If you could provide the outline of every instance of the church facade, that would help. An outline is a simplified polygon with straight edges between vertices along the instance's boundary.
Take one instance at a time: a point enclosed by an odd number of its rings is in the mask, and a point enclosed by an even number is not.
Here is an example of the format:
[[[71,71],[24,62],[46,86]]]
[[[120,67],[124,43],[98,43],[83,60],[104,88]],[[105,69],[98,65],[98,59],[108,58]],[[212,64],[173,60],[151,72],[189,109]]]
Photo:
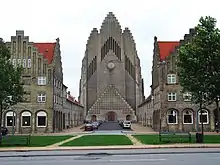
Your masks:
[[[136,121],[136,110],[138,105],[143,102],[144,94],[143,79],[141,75],[140,59],[138,57],[134,40],[130,31],[127,27],[122,31],[121,27],[114,14],[110,12],[103,21],[100,31],[95,28],[92,31],[88,39],[86,47],[85,55],[82,61],[81,76],[79,90],[79,101],[84,107],[84,114],[87,120],[104,120],[108,121],[125,120],[132,120]]]

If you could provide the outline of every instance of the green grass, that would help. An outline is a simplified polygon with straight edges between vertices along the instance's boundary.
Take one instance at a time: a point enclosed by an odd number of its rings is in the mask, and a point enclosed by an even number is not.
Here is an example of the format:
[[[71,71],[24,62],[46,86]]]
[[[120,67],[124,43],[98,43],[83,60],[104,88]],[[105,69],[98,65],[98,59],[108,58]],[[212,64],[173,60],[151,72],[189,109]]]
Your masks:
[[[69,138],[74,137],[72,136],[30,136],[30,143],[29,147],[41,147],[51,145],[60,142]],[[4,137],[2,140],[2,147],[10,147],[23,146],[27,146],[26,144],[26,140],[23,138],[24,136],[15,135],[10,137],[10,140],[7,139],[7,137]],[[26,137],[28,137],[27,135]]]
[[[162,142],[164,141],[160,142],[159,139],[159,135],[133,135],[134,137],[144,144],[169,144],[173,143],[171,144],[178,143],[189,143],[188,140],[189,139],[183,138],[176,138],[172,139],[172,136],[171,139],[172,140],[174,141],[172,142]],[[204,135],[204,143],[220,143],[220,135]],[[192,138],[191,143],[195,143],[196,142],[196,138],[195,135],[192,135]],[[175,136],[174,134],[173,136]]]
[[[60,146],[103,146],[120,145],[132,145],[132,142],[126,136],[122,135],[87,135],[76,139],[63,144]]]

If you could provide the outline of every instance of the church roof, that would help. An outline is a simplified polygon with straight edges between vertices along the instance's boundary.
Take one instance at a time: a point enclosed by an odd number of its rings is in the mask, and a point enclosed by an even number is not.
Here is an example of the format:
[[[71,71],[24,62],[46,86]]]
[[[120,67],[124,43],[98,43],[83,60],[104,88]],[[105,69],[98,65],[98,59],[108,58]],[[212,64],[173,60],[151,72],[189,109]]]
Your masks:
[[[160,59],[161,61],[165,60],[168,55],[169,57],[169,55],[173,50],[174,52],[175,47],[178,46],[179,46],[179,41],[159,41],[157,42],[159,47],[160,53]]]
[[[57,43],[34,43],[34,45],[37,49],[38,48],[39,53],[43,54],[44,58],[48,59],[48,62],[49,64],[53,62],[52,61],[54,56],[54,51],[56,44]]]

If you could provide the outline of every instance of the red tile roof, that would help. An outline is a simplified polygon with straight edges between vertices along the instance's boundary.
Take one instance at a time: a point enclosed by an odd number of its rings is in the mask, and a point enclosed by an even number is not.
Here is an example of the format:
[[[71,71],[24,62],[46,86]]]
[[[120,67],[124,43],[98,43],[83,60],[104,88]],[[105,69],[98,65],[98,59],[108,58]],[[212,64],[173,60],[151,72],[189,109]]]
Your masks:
[[[56,43],[34,43],[34,46],[38,48],[38,50],[42,55],[43,53],[44,58],[48,59],[48,62],[49,64],[52,63],[53,58],[54,54],[54,50],[56,45]]]
[[[179,42],[177,41],[159,41],[157,42],[160,50],[160,59],[161,61],[165,60],[166,57],[170,55],[169,54],[173,51],[176,46],[179,46]]]

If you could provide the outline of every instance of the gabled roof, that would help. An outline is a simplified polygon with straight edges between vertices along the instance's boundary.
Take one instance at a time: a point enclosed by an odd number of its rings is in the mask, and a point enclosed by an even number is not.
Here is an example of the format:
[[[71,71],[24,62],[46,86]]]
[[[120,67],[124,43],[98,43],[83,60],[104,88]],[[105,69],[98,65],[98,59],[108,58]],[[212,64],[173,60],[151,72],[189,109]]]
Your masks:
[[[170,55],[169,54],[173,51],[174,51],[175,47],[178,46],[179,46],[179,41],[159,41],[157,42],[159,47],[160,53],[160,59],[161,61],[165,60],[166,57]]]
[[[48,63],[51,64],[54,56],[54,51],[56,44],[57,43],[34,43],[34,46],[38,48],[39,53],[43,54],[44,58],[48,59]]]

